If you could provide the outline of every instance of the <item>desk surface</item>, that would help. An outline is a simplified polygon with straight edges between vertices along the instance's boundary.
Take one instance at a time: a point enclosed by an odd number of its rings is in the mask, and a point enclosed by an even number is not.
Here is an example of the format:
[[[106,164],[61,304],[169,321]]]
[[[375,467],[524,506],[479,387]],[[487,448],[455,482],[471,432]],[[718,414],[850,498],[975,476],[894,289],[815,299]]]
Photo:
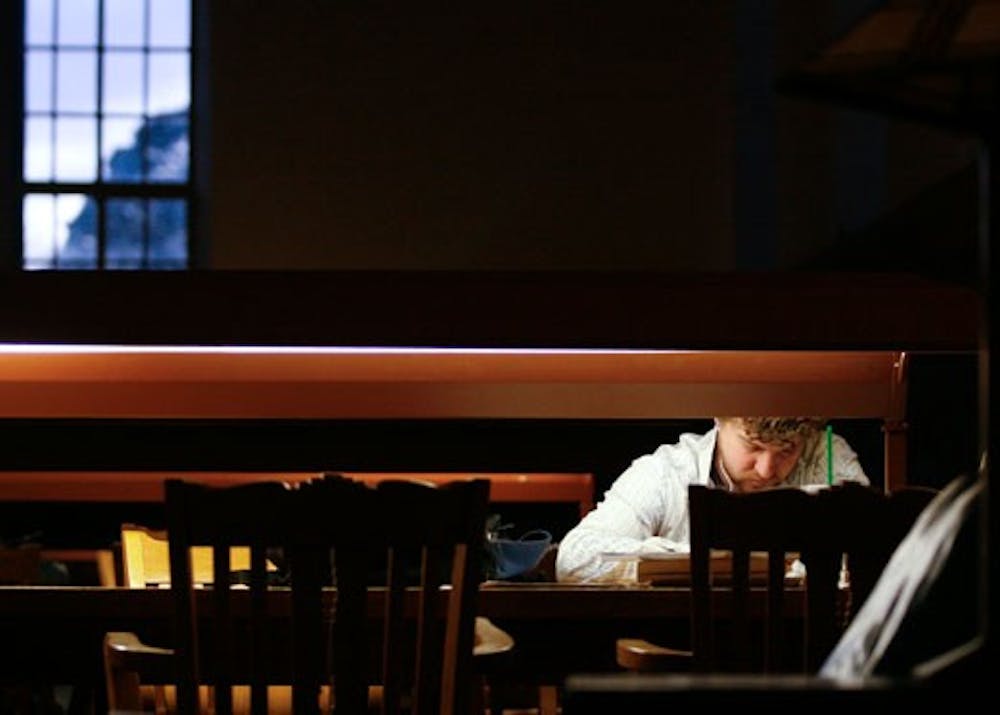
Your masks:
[[[515,647],[510,660],[511,672],[528,681],[558,682],[569,673],[616,670],[613,642],[619,637],[643,637],[684,647],[689,633],[690,589],[682,587],[615,587],[544,584],[486,584],[480,589],[479,612],[515,637]],[[50,678],[78,679],[100,678],[100,647],[105,631],[133,631],[151,645],[168,645],[171,641],[171,595],[169,589],[135,589],[88,587],[0,587],[0,637],[6,645],[0,652],[0,672],[9,677],[46,674]],[[278,619],[288,618],[291,592],[283,588],[270,591],[269,611]],[[382,616],[384,589],[371,588],[368,608],[373,619]],[[233,608],[248,610],[248,601],[237,592]],[[796,599],[786,599],[792,616],[801,611],[801,603]],[[764,593],[760,591],[751,608],[764,609]],[[206,590],[198,595],[208,600],[212,592]],[[720,609],[726,609],[725,599],[717,599]],[[332,601],[335,594],[332,589],[325,596]],[[416,608],[416,598],[407,607]]]
[[[509,619],[523,621],[575,621],[595,619],[612,619],[624,622],[651,619],[687,618],[690,613],[690,589],[686,587],[613,586],[513,583],[491,582],[482,585],[479,594],[479,614],[492,619]],[[24,619],[45,619],[101,622],[113,631],[115,624],[168,622],[172,609],[169,589],[129,589],[125,588],[24,586],[20,587],[0,587],[0,628],[8,628]],[[290,606],[290,591],[279,588],[269,592],[272,613],[288,614]],[[381,616],[385,589],[373,586],[369,591],[369,613],[374,617]],[[765,605],[763,589],[755,589],[751,609],[763,609]],[[726,590],[722,589],[714,599],[721,611],[727,608]],[[795,599],[787,599],[791,615],[801,613],[801,604]],[[332,604],[336,591],[330,588],[325,595]],[[240,593],[235,593],[235,608],[242,607]],[[211,591],[203,591],[198,594],[207,601]],[[417,605],[415,597],[408,607]]]
[[[688,617],[690,590],[684,587],[644,587],[498,583],[487,583],[481,587],[479,597],[479,614],[492,619],[509,619],[531,621],[566,620],[575,621],[596,618],[613,618],[625,621],[646,619]],[[98,622],[112,630],[120,625],[168,622],[172,611],[169,589],[137,589],[94,587],[61,587],[27,586],[23,587],[0,587],[0,628],[11,628],[24,619],[36,619]],[[290,591],[278,588],[269,593],[272,613],[287,614],[290,607]],[[381,615],[385,588],[371,587],[368,612],[374,617]],[[243,607],[240,592],[235,592],[235,608]],[[331,604],[336,592],[331,589],[325,593]],[[207,601],[211,591],[203,591],[198,594]]]

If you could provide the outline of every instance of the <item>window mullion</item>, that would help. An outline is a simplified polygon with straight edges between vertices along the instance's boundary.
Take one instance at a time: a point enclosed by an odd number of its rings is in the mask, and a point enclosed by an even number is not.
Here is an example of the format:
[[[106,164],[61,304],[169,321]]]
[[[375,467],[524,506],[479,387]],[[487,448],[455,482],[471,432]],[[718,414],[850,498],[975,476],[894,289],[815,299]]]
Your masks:
[[[145,7],[143,33],[142,58],[142,114],[144,126],[149,127],[149,93],[151,29],[150,24],[151,0],[144,0]],[[149,267],[150,221],[150,203],[148,199],[139,203],[143,206],[141,226],[141,265],[145,268]],[[150,131],[142,133],[142,140],[140,144],[140,161],[142,180],[148,182],[150,178],[149,151]]]
[[[97,153],[96,162],[97,173],[96,182],[98,189],[104,185],[105,173],[102,157],[104,152],[104,82],[105,50],[105,0],[99,0],[98,7],[98,21],[96,76],[96,149]],[[98,198],[95,194],[96,214],[96,224],[97,266],[100,271],[106,267],[106,227],[105,214],[106,202],[104,198]]]

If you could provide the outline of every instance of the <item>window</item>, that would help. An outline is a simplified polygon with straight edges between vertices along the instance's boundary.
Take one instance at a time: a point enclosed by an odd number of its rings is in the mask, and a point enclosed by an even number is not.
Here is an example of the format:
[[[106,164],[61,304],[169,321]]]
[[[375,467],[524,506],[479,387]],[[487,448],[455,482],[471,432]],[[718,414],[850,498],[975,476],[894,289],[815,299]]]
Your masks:
[[[22,142],[20,189],[20,261],[23,269],[183,269],[189,267],[192,183],[190,147],[191,105],[191,0],[24,0]]]

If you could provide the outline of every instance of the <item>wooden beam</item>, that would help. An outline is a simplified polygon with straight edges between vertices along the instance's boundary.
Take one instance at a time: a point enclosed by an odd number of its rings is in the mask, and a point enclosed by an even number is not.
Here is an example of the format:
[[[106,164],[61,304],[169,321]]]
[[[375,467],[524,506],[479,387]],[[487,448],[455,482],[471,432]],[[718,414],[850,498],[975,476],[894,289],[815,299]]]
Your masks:
[[[61,346],[0,346],[0,418],[111,419],[588,419],[706,417],[721,415],[821,415],[831,417],[902,419],[905,393],[898,384],[900,352],[529,350],[306,348],[301,349]]]

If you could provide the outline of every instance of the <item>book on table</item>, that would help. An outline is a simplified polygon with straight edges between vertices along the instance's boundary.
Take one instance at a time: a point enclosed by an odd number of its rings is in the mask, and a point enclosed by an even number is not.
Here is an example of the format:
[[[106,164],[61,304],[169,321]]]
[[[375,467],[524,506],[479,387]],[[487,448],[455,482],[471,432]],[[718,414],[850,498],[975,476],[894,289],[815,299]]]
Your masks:
[[[638,554],[603,554],[605,560],[627,561],[635,563],[635,582],[657,585],[690,585],[690,554],[685,552],[654,552]],[[724,550],[713,550],[710,555],[710,573],[713,582],[720,583],[730,582],[732,575],[732,552]],[[768,553],[755,551],[750,553],[749,564],[750,580],[752,584],[764,584],[767,578],[768,566]],[[796,557],[794,553],[786,556],[786,579],[790,577],[789,570]]]

